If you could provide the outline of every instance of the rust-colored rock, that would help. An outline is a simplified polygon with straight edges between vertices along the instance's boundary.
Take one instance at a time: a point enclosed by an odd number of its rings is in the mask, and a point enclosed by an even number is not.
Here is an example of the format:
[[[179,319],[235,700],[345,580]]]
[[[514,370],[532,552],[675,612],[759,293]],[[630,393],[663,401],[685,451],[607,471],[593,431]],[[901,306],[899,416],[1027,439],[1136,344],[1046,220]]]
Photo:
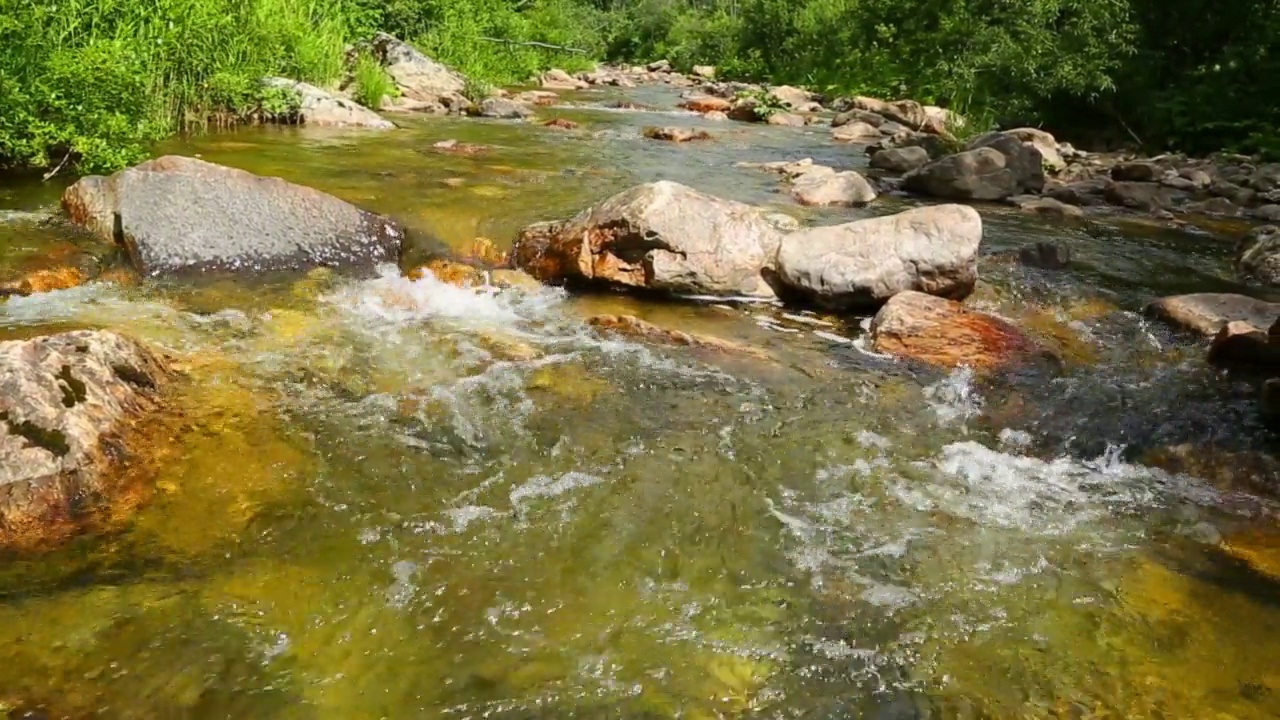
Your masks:
[[[767,360],[772,359],[768,354],[761,350],[743,344],[704,335],[690,333],[662,327],[630,315],[598,315],[587,318],[587,323],[591,326],[641,340],[660,343],[686,346],[734,354],[740,354]]]
[[[895,294],[877,314],[873,320],[871,330],[874,346],[877,351],[949,368],[963,365],[986,370],[1017,364],[1043,352],[1036,343],[1010,324],[996,317],[969,309],[957,302],[914,291]]]
[[[128,451],[122,435],[134,421],[158,407],[159,389],[170,372],[163,359],[135,341],[110,332],[77,331],[20,341],[0,342],[0,546],[26,546],[61,536],[77,525],[79,512],[114,492],[113,473]]]
[[[579,128],[579,123],[563,118],[554,118],[543,123],[544,127],[565,130],[573,130]]]
[[[680,107],[699,113],[720,112],[727,113],[732,107],[732,102],[724,98],[708,95],[698,95],[687,99],[680,103]]]
[[[406,276],[413,280],[419,280],[429,273],[437,280],[444,283],[462,287],[469,287],[483,285],[484,281],[483,271],[473,266],[442,258],[438,258],[429,261],[425,264],[409,271]]]
[[[17,280],[0,284],[0,297],[7,295],[28,295],[77,287],[85,283],[89,278],[82,270],[72,267],[60,267],[32,272]]]
[[[712,135],[704,130],[689,128],[665,127],[661,128],[651,127],[643,131],[643,136],[650,139],[680,143],[713,139]]]
[[[1248,322],[1236,320],[1228,322],[1215,334],[1207,357],[1210,362],[1251,364],[1275,367],[1280,365],[1280,342],[1276,342],[1268,332]]]
[[[468,249],[467,256],[490,266],[504,266],[509,262],[508,254],[498,249],[492,240],[482,237],[476,237]]]

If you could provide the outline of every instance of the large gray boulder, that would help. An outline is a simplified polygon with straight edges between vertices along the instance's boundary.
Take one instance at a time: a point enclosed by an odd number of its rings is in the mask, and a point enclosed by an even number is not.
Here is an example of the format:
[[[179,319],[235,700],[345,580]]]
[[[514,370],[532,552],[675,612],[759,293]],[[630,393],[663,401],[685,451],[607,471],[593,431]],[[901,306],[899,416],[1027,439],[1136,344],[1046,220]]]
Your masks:
[[[246,272],[317,267],[367,266],[397,260],[406,234],[396,223],[317,190],[188,157],[164,156],[121,171],[109,177],[88,176],[66,189],[61,202],[71,220],[103,238],[122,244],[138,273],[155,276],[182,272],[213,270]]]
[[[1010,130],[991,132],[978,137],[973,140],[967,145],[966,149],[997,146],[1002,138],[1009,138],[1015,141],[1030,144],[1038,151],[1044,170],[1055,173],[1065,169],[1066,163],[1061,154],[1058,143],[1052,134],[1036,128],[1019,128]]]
[[[872,168],[880,169],[892,173],[900,174],[910,172],[926,164],[929,160],[929,153],[925,148],[917,146],[908,146],[906,147],[896,147],[880,150],[871,156],[869,163]]]
[[[46,534],[65,530],[77,511],[104,497],[111,489],[107,473],[126,448],[121,442],[124,429],[135,419],[154,409],[167,372],[164,361],[139,343],[108,331],[77,331],[19,341],[0,342],[0,546],[36,541]]]
[[[958,300],[971,294],[977,279],[977,255],[983,232],[981,217],[972,208],[960,205],[939,205],[913,209],[894,215],[856,221],[834,226],[815,227],[789,234],[783,239],[778,253],[777,270],[779,283],[794,295],[836,310],[873,310],[901,291],[912,290]]]
[[[371,44],[373,53],[396,84],[404,98],[421,103],[437,104],[456,112],[464,110],[469,104],[463,94],[467,82],[465,77],[453,69],[426,56],[407,43],[389,34],[380,32],[375,35]]]
[[[758,208],[704,194],[678,183],[663,181],[637,186],[616,195],[570,219],[530,226],[522,232],[511,254],[516,265],[544,282],[558,284],[589,283],[624,289],[644,289],[671,293],[722,296],[772,297],[774,293],[761,274],[775,256],[783,233]]]
[[[527,119],[534,115],[533,109],[519,101],[503,98],[487,98],[470,108],[469,113],[482,117],[502,119]]]
[[[373,111],[351,100],[337,96],[310,84],[279,77],[269,77],[262,80],[263,86],[284,89],[296,93],[299,101],[298,119],[303,125],[327,127],[354,127],[383,130],[397,127]]]
[[[1242,277],[1271,286],[1280,286],[1280,228],[1270,225],[1266,225],[1252,229],[1240,242],[1237,247],[1236,268]]]
[[[1032,144],[1022,142],[1010,136],[994,138],[987,145],[945,157],[922,166],[904,177],[903,188],[909,191],[941,198],[972,200],[1003,200],[1016,195],[1031,192],[1038,193],[1043,189],[1045,181],[1041,158],[1038,150]]]
[[[1146,309],[1147,313],[1174,326],[1209,336],[1215,335],[1231,322],[1243,322],[1261,328],[1269,328],[1280,315],[1280,303],[1272,303],[1237,294],[1225,293],[1195,293],[1161,298],[1149,304]]]

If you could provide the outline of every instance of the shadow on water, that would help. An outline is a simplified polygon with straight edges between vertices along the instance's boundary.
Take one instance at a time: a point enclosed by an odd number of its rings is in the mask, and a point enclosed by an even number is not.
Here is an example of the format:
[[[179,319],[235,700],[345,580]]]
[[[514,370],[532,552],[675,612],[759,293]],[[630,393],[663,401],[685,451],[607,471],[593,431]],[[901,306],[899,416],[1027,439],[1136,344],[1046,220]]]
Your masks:
[[[1280,550],[1259,528],[1274,524],[1274,439],[1255,416],[1254,380],[1207,366],[1202,342],[1149,323],[1139,311],[1154,295],[1233,288],[1226,240],[1122,226],[1066,227],[983,208],[987,230],[976,307],[1001,314],[1059,352],[1059,365],[985,376],[917,367],[869,351],[861,318],[839,318],[770,306],[660,303],[604,293],[572,297],[558,290],[473,292],[385,269],[366,278],[322,272],[266,278],[95,284],[0,304],[0,330],[6,339],[71,327],[107,327],[132,333],[181,355],[188,374],[176,413],[151,438],[147,503],[95,534],[43,555],[0,558],[0,715],[103,718],[720,717],[945,718],[1274,717],[1280,706],[1280,609],[1273,603]],[[582,123],[567,133],[528,123],[397,117],[404,129],[386,135],[257,127],[172,141],[163,148],[319,187],[464,249],[479,235],[506,247],[525,223],[568,215],[634,182],[667,178],[822,224],[893,211],[908,203],[895,197],[858,210],[812,210],[792,204],[775,176],[734,165],[802,156],[841,167],[865,167],[864,155],[829,141],[826,130],[716,124],[677,110],[671,89],[646,87],[626,93],[584,93],[542,114]],[[602,334],[583,321],[594,313],[620,313],[757,347],[765,358],[645,345]],[[0,220],[0,272],[16,272],[74,242],[55,227]],[[1008,259],[1022,244],[1066,242],[1076,261],[1061,273],[1026,269]],[[55,202],[61,187],[26,184],[0,189],[3,205],[30,212]],[[703,125],[717,137],[694,148],[642,138],[649,125]],[[445,138],[487,146],[471,157],[442,153],[431,146]],[[620,96],[660,109],[640,112],[601,107]]]

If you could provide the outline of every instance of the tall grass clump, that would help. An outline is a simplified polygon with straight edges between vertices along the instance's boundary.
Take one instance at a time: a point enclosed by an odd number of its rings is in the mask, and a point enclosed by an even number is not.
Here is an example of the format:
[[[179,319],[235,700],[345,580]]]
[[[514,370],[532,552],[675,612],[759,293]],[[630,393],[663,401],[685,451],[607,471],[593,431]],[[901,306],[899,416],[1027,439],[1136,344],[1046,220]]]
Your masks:
[[[0,0],[0,166],[50,166],[69,160],[83,171],[107,171],[142,158],[151,142],[191,124],[202,123],[214,116],[247,113],[278,101],[263,95],[259,80],[268,75],[282,75],[324,85],[338,78],[342,71],[345,32],[342,0]]]
[[[366,53],[361,53],[357,58],[352,71],[352,87],[354,99],[361,104],[375,110],[379,108],[384,97],[395,97],[398,93],[398,88],[392,79],[378,61]]]

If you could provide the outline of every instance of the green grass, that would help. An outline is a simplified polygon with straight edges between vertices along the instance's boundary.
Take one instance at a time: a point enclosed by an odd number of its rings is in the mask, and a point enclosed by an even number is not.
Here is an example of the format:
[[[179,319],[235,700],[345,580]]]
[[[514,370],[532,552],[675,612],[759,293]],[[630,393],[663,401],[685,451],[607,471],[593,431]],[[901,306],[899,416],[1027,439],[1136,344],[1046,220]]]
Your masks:
[[[383,97],[395,98],[398,94],[398,89],[393,80],[376,60],[365,53],[360,53],[352,71],[353,79],[353,96],[356,101],[369,108],[376,110],[380,107]]]

